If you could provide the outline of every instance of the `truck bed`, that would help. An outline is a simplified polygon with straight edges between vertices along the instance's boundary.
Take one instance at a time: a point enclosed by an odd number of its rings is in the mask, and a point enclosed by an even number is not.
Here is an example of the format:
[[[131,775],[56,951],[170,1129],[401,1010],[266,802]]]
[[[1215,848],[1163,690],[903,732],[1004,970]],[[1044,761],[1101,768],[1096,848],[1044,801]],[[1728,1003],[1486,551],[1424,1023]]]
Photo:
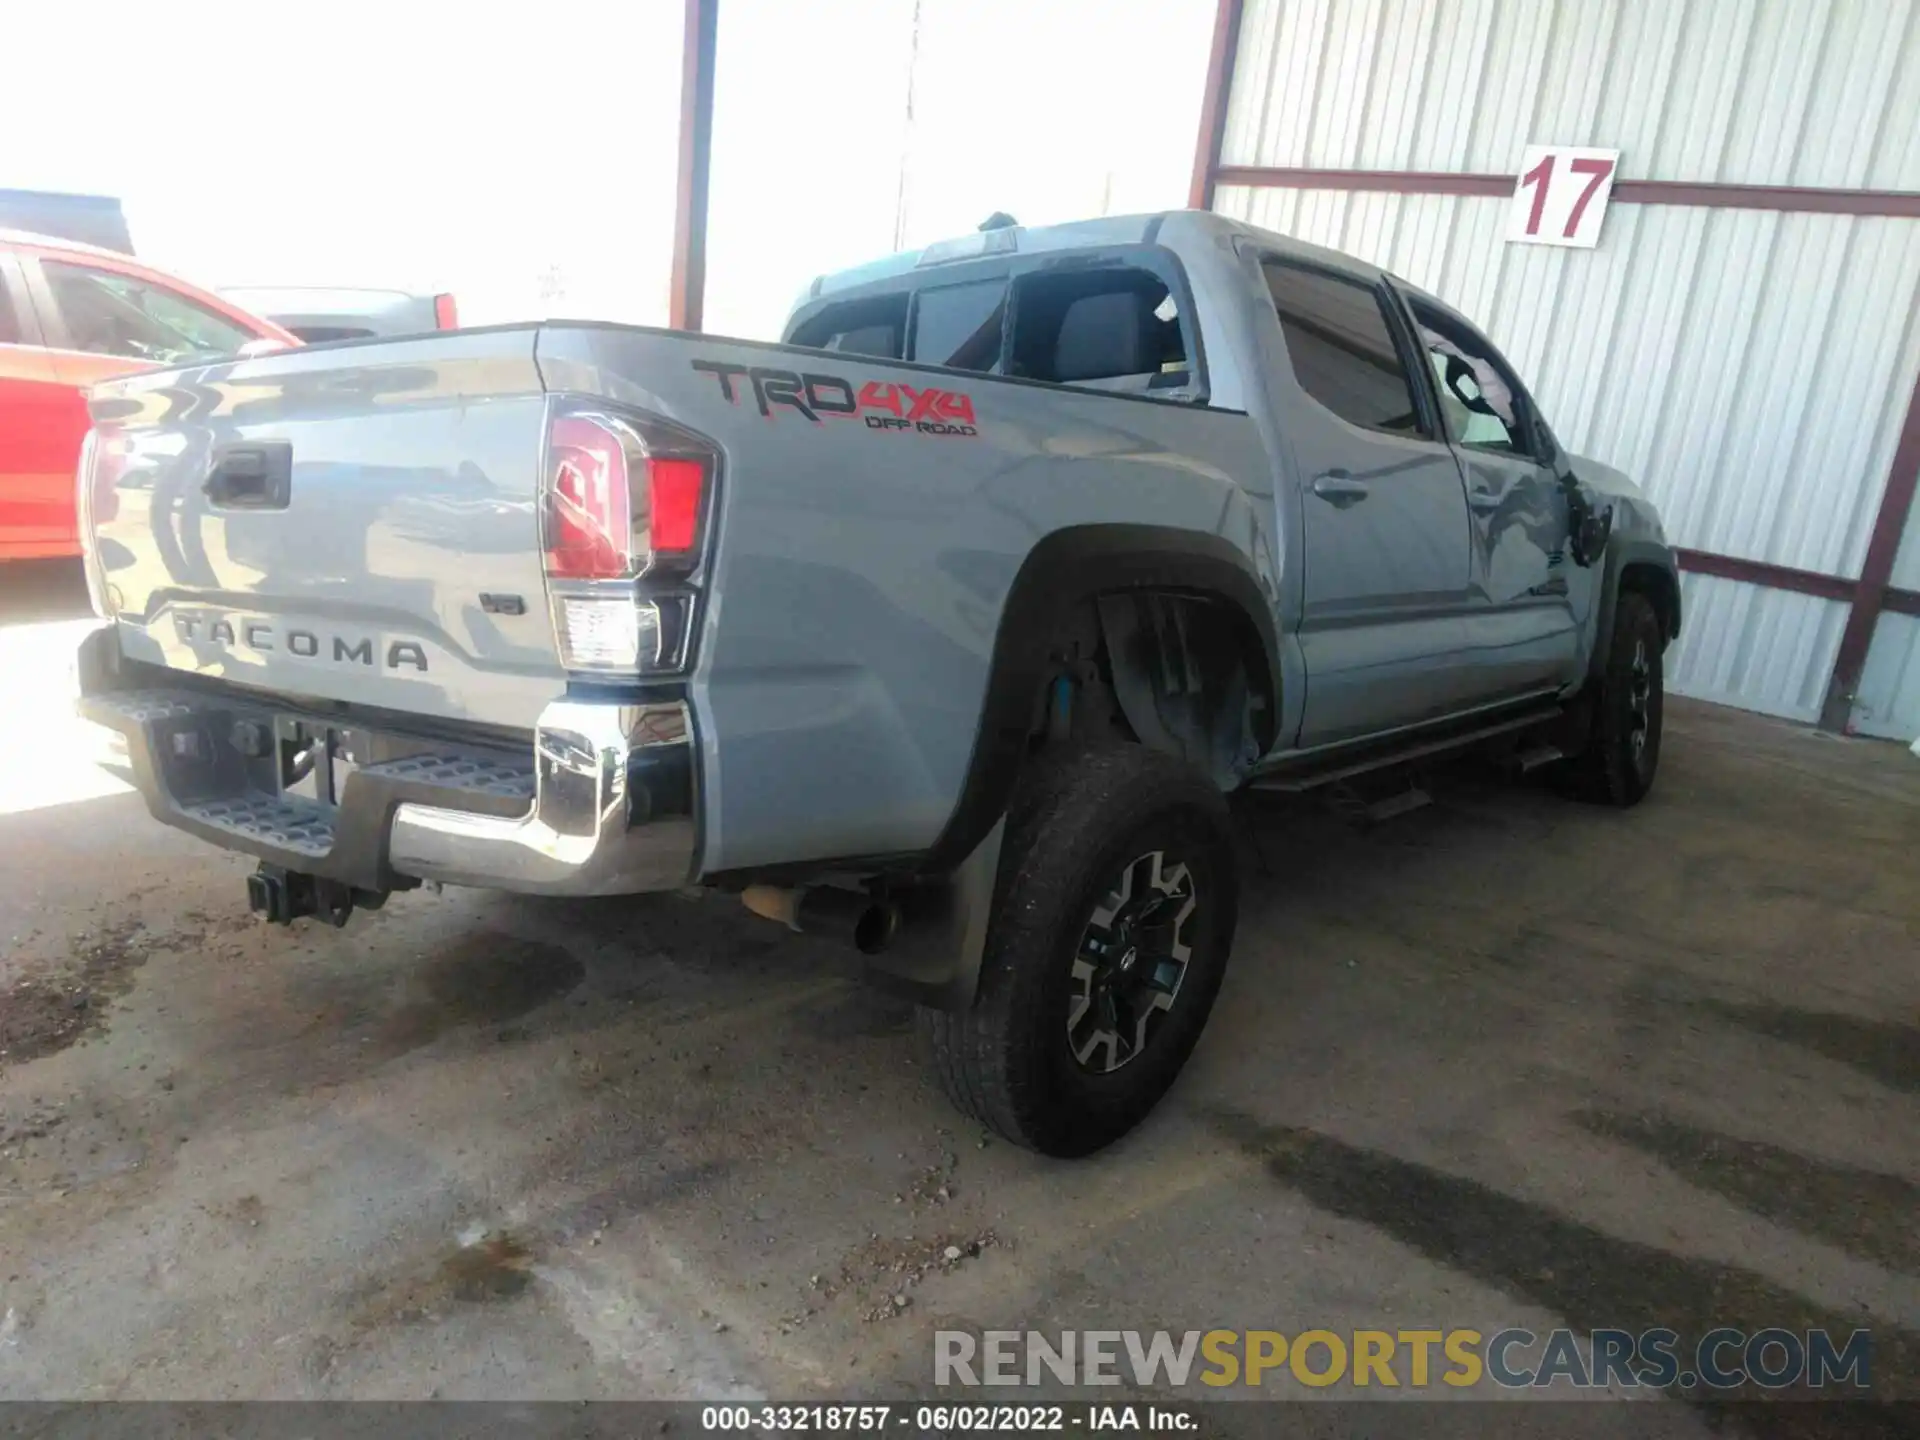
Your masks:
[[[365,710],[530,734],[556,700],[595,695],[687,702],[697,743],[701,873],[845,856],[911,855],[932,846],[954,815],[981,732],[996,637],[1015,578],[1043,538],[1086,522],[1187,527],[1203,512],[1224,542],[1252,552],[1259,511],[1233,477],[1266,473],[1259,438],[1246,415],[832,353],[624,326],[554,323],[325,346],[128,378],[95,392],[96,458],[84,496],[90,568],[122,655],[156,670],[346,716]],[[684,664],[664,674],[583,677],[562,663],[543,565],[542,492],[550,412],[560,403],[606,404],[711,446],[713,489]]]

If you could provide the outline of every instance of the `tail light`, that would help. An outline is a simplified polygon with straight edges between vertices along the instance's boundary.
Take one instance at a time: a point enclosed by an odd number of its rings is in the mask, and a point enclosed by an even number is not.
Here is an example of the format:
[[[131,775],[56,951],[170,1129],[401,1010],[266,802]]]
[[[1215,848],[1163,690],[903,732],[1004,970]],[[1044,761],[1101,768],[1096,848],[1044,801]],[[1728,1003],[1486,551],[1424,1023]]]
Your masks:
[[[433,296],[435,327],[439,330],[451,330],[459,328],[457,309],[454,296],[449,293],[440,293]]]
[[[543,546],[550,607],[563,665],[572,671],[614,674],[676,673],[687,666],[698,600],[701,562],[716,458],[713,448],[700,438],[653,419],[559,400],[550,414],[544,480]]]

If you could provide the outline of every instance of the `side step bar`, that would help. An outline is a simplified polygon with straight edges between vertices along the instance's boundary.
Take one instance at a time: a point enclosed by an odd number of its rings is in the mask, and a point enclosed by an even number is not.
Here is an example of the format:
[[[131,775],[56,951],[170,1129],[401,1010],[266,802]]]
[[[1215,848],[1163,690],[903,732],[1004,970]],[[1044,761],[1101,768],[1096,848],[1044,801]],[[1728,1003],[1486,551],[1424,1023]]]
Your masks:
[[[1542,744],[1516,755],[1514,762],[1520,774],[1528,774],[1541,767],[1565,758],[1565,753],[1559,746],[1551,744]]]
[[[1543,710],[1535,710],[1399,748],[1383,749],[1344,760],[1329,756],[1322,765],[1292,773],[1282,769],[1252,780],[1250,789],[1283,793],[1301,793],[1384,768],[1465,748],[1492,738],[1548,724],[1560,718],[1565,712],[1557,705]],[[1539,755],[1536,765],[1560,756],[1558,750],[1543,754],[1552,747],[1543,746],[1527,753],[1527,760]]]

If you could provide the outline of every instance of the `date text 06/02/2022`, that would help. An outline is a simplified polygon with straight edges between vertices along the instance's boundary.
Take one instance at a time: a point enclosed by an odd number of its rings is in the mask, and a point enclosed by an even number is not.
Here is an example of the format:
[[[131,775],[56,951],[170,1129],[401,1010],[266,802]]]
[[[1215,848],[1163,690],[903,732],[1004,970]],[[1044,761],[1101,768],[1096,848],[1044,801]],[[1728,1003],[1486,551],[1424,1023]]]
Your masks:
[[[1185,1408],[1152,1404],[942,1404],[911,1405],[838,1404],[760,1405],[737,1404],[704,1406],[701,1413],[702,1430],[713,1432],[884,1432],[893,1427],[912,1427],[912,1433],[952,1434],[958,1432],[1001,1433],[1064,1432],[1070,1428],[1092,1432],[1138,1431],[1181,1435],[1199,1431],[1199,1418]]]

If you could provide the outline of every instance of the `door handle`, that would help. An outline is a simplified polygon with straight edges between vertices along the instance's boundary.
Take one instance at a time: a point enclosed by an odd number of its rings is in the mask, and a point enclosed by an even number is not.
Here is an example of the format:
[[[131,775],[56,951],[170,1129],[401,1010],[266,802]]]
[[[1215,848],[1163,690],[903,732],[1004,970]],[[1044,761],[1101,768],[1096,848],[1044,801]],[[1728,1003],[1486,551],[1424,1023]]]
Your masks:
[[[1313,480],[1311,488],[1316,496],[1341,509],[1347,508],[1367,498],[1371,488],[1363,481],[1354,479],[1347,471],[1336,469],[1324,473]]]
[[[1504,498],[1504,492],[1495,488],[1474,486],[1469,488],[1468,501],[1470,508],[1477,512],[1490,512],[1498,509]]]
[[[290,502],[291,466],[291,444],[283,441],[232,444],[216,451],[203,490],[215,507],[259,509],[286,509]]]

